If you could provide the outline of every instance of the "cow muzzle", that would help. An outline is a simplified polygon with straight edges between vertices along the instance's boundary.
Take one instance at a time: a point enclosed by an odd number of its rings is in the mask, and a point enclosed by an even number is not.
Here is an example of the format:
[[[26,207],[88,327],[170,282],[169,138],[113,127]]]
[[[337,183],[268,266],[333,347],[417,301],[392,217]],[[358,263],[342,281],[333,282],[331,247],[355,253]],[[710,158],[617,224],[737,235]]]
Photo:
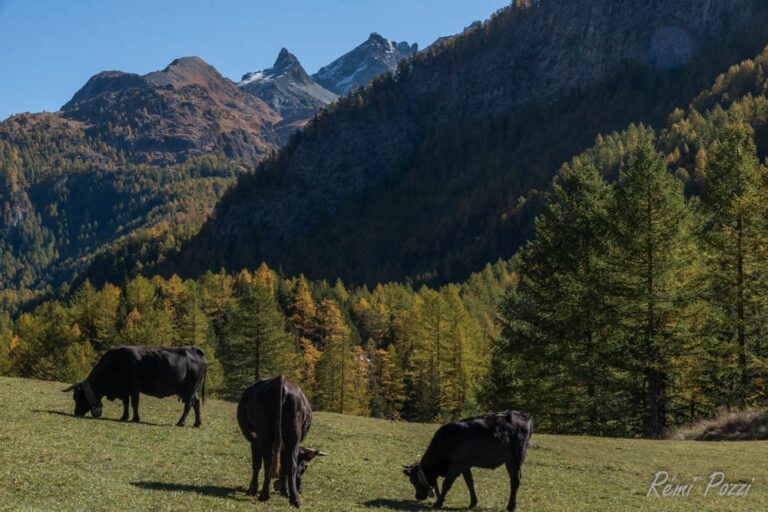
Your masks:
[[[102,407],[100,406],[95,406],[91,408],[91,413],[93,417],[98,418],[102,416]]]

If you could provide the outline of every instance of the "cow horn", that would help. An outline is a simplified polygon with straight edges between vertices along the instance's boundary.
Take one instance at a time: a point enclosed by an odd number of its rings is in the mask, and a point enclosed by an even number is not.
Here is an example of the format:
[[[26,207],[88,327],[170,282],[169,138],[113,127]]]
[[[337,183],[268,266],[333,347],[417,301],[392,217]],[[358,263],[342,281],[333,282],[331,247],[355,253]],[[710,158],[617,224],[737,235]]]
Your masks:
[[[79,384],[80,383],[75,383],[73,384],[67,388],[62,390],[62,392],[67,392],[71,391],[76,388]]]
[[[328,454],[327,452],[319,451],[317,451],[317,455],[320,456],[327,456]]]

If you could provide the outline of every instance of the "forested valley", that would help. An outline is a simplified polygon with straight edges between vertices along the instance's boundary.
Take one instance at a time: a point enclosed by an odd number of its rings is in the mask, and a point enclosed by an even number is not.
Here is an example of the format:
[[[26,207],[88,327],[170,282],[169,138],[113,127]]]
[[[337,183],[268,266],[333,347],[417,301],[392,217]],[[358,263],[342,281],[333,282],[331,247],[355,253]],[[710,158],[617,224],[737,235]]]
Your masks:
[[[10,324],[7,315],[0,325],[0,373],[54,380],[72,381],[84,378],[101,352],[120,344],[164,346],[197,345],[205,350],[209,362],[208,389],[234,400],[257,378],[283,373],[297,380],[318,409],[388,418],[428,421],[457,417],[478,409],[477,393],[489,367],[492,342],[499,335],[493,317],[494,306],[516,278],[508,263],[498,263],[487,267],[461,285],[449,285],[439,289],[396,284],[379,285],[374,289],[361,288],[347,289],[342,282],[309,281],[302,276],[286,279],[264,265],[252,272],[244,270],[236,274],[207,273],[198,280],[135,277],[120,287],[108,284],[98,289],[86,281],[67,301],[49,301]]]
[[[520,2],[472,31],[403,63],[397,76],[378,77],[367,89],[354,91],[318,115],[277,154],[260,149],[250,163],[231,155],[256,147],[244,140],[234,147],[217,134],[210,146],[188,144],[176,159],[159,153],[133,130],[167,133],[167,118],[144,110],[122,114],[105,100],[161,97],[170,102],[183,90],[207,106],[210,99],[197,87],[128,90],[77,106],[77,112],[118,117],[94,124],[58,114],[19,115],[0,123],[0,375],[73,382],[86,376],[103,352],[120,345],[200,346],[209,359],[208,390],[231,400],[256,379],[282,373],[298,381],[317,410],[409,421],[439,422],[489,410],[512,408],[532,413],[541,432],[660,438],[671,430],[728,409],[748,410],[768,405],[768,50],[727,70],[696,95],[714,67],[755,44],[761,33],[674,70],[626,68],[590,89],[576,90],[548,106],[535,103],[479,124],[450,110],[465,100],[457,95],[441,110],[405,85],[434,85],[434,79],[488,46],[483,62],[496,63],[513,27],[524,26],[537,35],[532,3]],[[417,118],[441,127],[408,126],[421,135],[406,159],[392,159],[401,140],[385,137]],[[347,153],[344,143],[355,140],[364,125],[371,139]],[[214,73],[196,59],[171,64]],[[231,83],[222,82],[233,98],[247,102]],[[367,151],[383,139],[375,159]],[[643,110],[635,125],[624,118]],[[486,109],[485,95],[470,96]],[[326,222],[312,228],[307,218]]]
[[[747,408],[765,404],[768,392],[768,173],[764,159],[768,116],[768,49],[757,58],[732,67],[686,109],[672,111],[667,127],[658,131],[639,124],[599,138],[592,148],[562,166],[535,220],[535,235],[513,259],[490,265],[461,283],[435,288],[393,283],[368,288],[283,275],[263,265],[249,271],[208,273],[196,279],[137,277],[96,288],[86,281],[68,298],[49,301],[15,318],[6,313],[0,325],[0,373],[69,381],[84,377],[99,354],[117,344],[194,345],[203,347],[211,362],[210,387],[230,398],[256,377],[282,373],[295,376],[318,409],[407,420],[438,421],[496,407],[513,407],[533,412],[540,429],[553,432],[659,437],[672,427],[711,415],[723,407]]]

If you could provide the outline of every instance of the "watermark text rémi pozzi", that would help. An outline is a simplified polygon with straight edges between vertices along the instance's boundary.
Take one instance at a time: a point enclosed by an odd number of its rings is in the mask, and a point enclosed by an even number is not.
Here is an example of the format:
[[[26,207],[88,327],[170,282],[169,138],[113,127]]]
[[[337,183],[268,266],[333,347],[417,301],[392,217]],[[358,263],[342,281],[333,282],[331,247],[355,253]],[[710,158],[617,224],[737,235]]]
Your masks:
[[[728,482],[725,473],[721,471],[714,471],[705,478],[695,476],[688,481],[678,480],[677,475],[671,475],[666,471],[662,470],[656,472],[646,494],[647,497],[688,497],[695,493],[707,497],[717,496],[726,497],[747,497],[754,482],[754,478],[749,482]]]

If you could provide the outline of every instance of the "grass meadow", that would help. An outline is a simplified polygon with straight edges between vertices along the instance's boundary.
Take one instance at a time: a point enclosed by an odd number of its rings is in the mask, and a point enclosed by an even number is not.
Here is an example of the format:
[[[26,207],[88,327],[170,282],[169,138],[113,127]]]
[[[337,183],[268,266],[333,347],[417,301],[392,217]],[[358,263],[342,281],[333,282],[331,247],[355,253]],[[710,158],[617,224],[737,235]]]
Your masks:
[[[182,406],[174,399],[159,400],[143,397],[141,411],[144,424],[116,422],[122,411],[120,403],[106,402],[102,419],[72,417],[72,395],[60,393],[63,384],[0,377],[0,510],[152,510],[225,510],[229,511],[292,510],[286,499],[276,495],[266,504],[244,494],[250,478],[250,452],[236,425],[234,403],[209,399],[203,410],[202,429],[174,427]],[[653,441],[545,435],[534,432],[531,449],[523,468],[523,481],[518,498],[519,511],[702,510],[768,510],[768,441],[734,442]],[[302,505],[305,510],[334,511],[359,510],[419,510],[430,507],[431,502],[417,503],[400,465],[413,462],[423,451],[437,425],[402,423],[316,412],[307,445],[331,453],[313,462],[306,474]],[[480,511],[503,510],[508,496],[508,478],[503,468],[494,471],[474,470]],[[659,470],[667,470],[677,483],[693,483],[689,497],[646,497],[649,485]],[[722,470],[728,482],[751,484],[747,497],[702,496],[710,472]],[[466,509],[470,500],[464,482],[459,478],[447,498],[446,510]]]

